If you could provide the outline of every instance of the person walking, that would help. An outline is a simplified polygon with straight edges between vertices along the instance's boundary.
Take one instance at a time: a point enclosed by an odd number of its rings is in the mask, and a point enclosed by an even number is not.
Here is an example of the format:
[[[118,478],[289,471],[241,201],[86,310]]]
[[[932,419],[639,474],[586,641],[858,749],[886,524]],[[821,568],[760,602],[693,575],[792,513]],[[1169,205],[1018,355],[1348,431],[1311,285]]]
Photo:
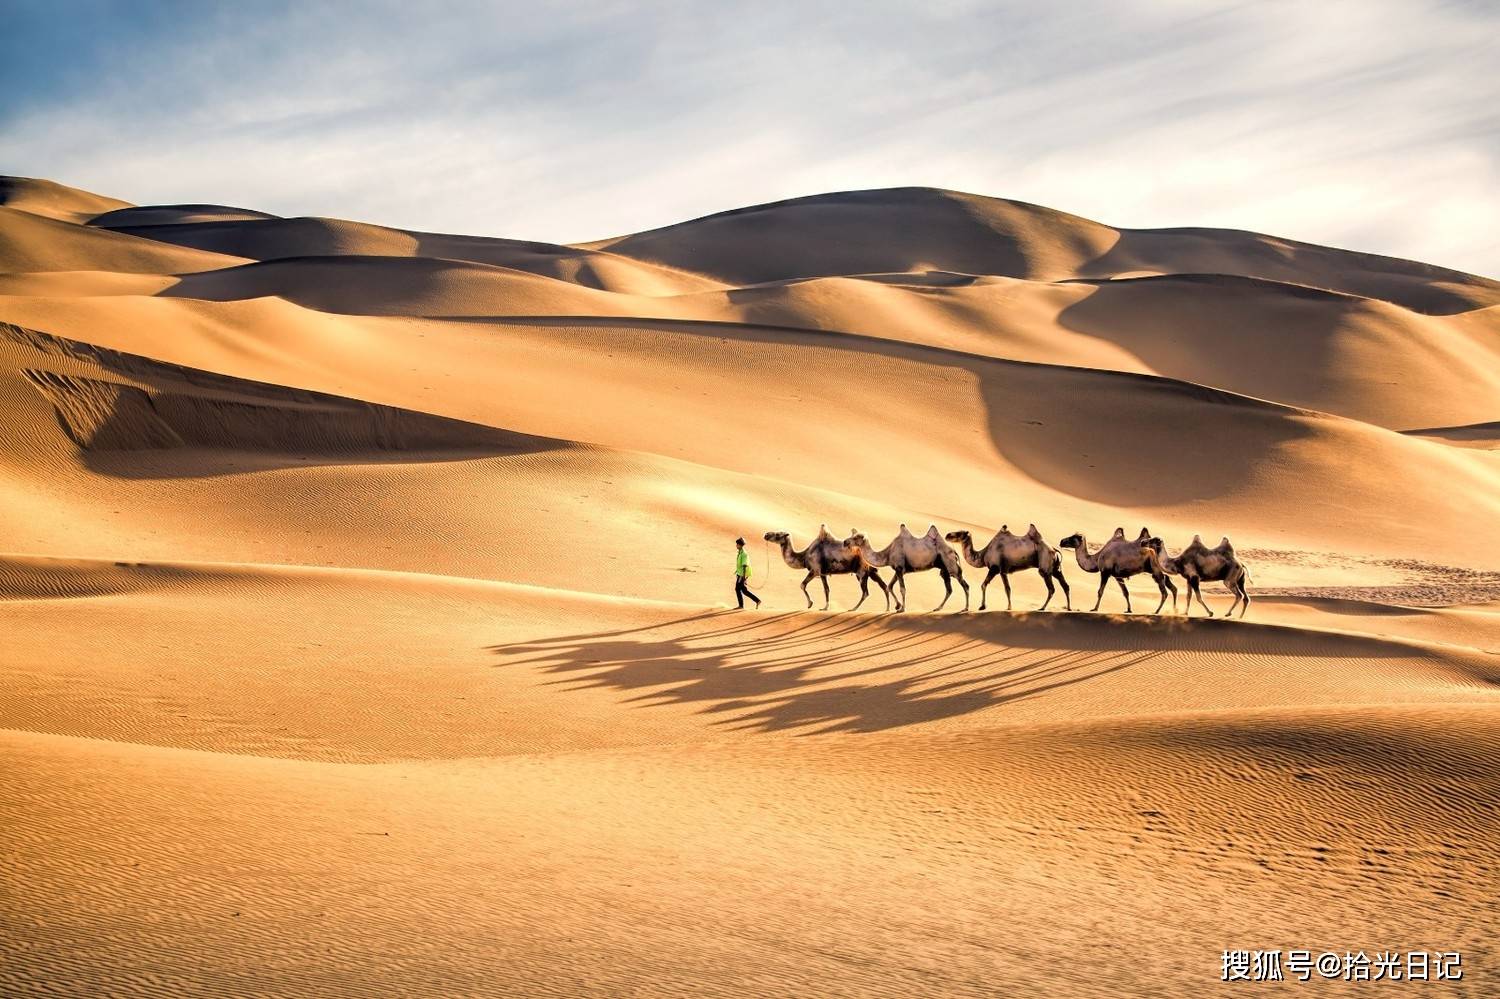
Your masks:
[[[735,542],[737,549],[735,577],[735,592],[739,609],[744,609],[744,599],[748,596],[758,609],[762,601],[748,587],[748,580],[751,574],[750,560],[746,551],[744,537],[739,537]]]

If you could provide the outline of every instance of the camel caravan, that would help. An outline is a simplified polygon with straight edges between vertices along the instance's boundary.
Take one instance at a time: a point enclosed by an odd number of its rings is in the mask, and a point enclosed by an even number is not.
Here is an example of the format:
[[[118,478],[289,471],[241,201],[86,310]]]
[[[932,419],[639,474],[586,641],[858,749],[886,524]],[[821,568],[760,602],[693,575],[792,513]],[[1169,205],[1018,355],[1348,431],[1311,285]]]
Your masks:
[[[943,608],[952,596],[954,581],[963,590],[965,611],[969,610],[969,585],[963,578],[962,563],[987,571],[981,586],[979,611],[987,609],[987,587],[998,574],[1005,589],[1007,611],[1012,609],[1010,573],[1035,569],[1048,590],[1039,610],[1045,610],[1061,587],[1066,609],[1072,611],[1070,587],[1063,573],[1063,557],[1059,549],[1048,544],[1033,523],[1024,535],[1012,534],[1005,525],[983,548],[976,547],[970,531],[953,531],[943,536],[934,524],[923,536],[915,536],[902,524],[896,537],[882,549],[875,549],[863,533],[853,529],[848,537],[839,541],[823,525],[817,537],[802,551],[795,550],[788,532],[766,532],[764,540],[777,544],[788,567],[807,571],[800,585],[809,609],[815,605],[807,584],[821,580],[827,611],[831,602],[829,576],[852,575],[859,581],[861,597],[852,609],[857,610],[868,597],[871,582],[883,593],[889,612],[893,598],[897,612],[906,610],[906,575],[936,569],[946,590],[935,611]],[[1111,538],[1094,551],[1083,534],[1075,533],[1058,542],[1059,548],[1072,549],[1079,569],[1101,577],[1093,611],[1098,611],[1110,580],[1117,581],[1128,613],[1134,613],[1126,579],[1146,573],[1156,584],[1162,597],[1153,613],[1160,614],[1169,596],[1176,613],[1178,590],[1171,577],[1183,578],[1187,587],[1186,615],[1191,615],[1194,597],[1209,617],[1215,616],[1202,597],[1200,583],[1222,582],[1235,598],[1225,617],[1239,608],[1242,619],[1251,601],[1246,588],[1250,576],[1226,536],[1216,547],[1208,548],[1197,534],[1179,554],[1171,557],[1162,540],[1143,528],[1135,540],[1127,539],[1123,529],[1118,527]],[[889,568],[893,577],[888,585],[878,572]]]

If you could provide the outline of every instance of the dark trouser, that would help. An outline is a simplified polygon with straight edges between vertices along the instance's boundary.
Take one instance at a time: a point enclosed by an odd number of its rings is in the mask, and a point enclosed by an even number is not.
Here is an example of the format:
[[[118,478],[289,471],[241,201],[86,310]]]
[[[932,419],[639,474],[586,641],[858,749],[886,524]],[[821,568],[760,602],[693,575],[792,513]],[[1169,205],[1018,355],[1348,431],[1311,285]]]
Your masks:
[[[761,602],[759,598],[748,589],[746,578],[736,575],[735,592],[739,608],[743,609],[744,605],[744,600],[747,596],[758,606]]]

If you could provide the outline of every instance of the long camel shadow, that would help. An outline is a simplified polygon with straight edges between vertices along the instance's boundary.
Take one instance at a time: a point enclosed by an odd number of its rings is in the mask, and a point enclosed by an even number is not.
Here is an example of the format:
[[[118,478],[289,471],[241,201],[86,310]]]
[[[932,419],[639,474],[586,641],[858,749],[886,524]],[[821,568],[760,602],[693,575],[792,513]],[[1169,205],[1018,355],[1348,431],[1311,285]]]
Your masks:
[[[569,690],[606,690],[623,694],[625,703],[643,707],[694,706],[716,726],[739,731],[802,733],[872,732],[957,716],[1039,696],[1142,664],[1162,654],[1160,649],[1106,647],[1070,648],[1044,633],[1040,642],[1008,644],[960,627],[935,626],[930,618],[899,623],[887,616],[771,615],[749,619],[714,612],[643,627],[556,637],[491,647],[504,668],[529,668],[556,677],[548,682]]]

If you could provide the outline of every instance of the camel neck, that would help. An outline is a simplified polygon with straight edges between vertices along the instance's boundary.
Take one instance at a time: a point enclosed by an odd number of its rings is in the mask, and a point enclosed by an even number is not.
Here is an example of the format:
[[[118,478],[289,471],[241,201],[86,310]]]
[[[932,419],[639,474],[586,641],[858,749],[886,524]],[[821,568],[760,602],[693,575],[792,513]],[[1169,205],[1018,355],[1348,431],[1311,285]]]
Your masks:
[[[780,540],[780,549],[784,560],[791,568],[803,568],[806,564],[806,551],[796,553],[788,537]]]

